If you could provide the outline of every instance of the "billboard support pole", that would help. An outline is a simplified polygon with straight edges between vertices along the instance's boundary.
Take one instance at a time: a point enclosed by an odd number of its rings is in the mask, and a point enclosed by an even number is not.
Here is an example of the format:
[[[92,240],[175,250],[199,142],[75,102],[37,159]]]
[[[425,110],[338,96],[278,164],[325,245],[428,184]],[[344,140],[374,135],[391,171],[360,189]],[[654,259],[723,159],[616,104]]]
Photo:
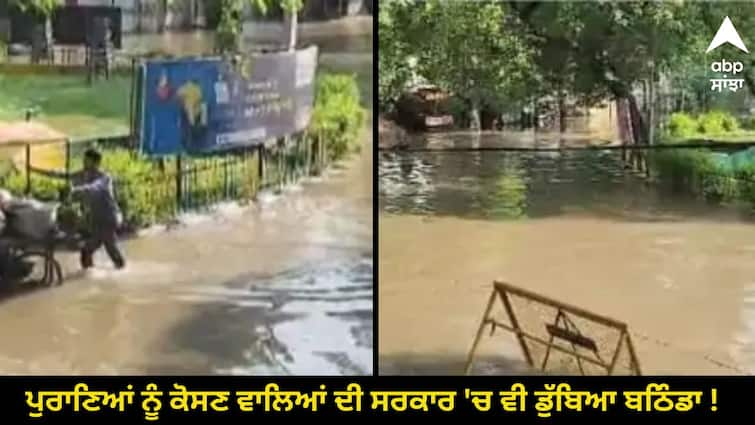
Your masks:
[[[26,167],[26,184],[25,193],[28,195],[31,191],[31,147],[28,141],[25,147]]]
[[[135,128],[135,115],[134,111],[135,89],[135,73],[136,59],[132,57],[131,64],[130,91],[129,102],[129,116],[130,132],[130,136],[133,137]]]
[[[182,210],[183,195],[182,190],[183,170],[182,163],[182,154],[178,154],[176,158],[176,200],[177,210],[180,211]]]
[[[71,159],[71,142],[70,138],[67,138],[65,142],[65,167],[67,179],[68,180],[70,175]]]
[[[265,154],[265,148],[264,144],[260,144],[258,151],[258,169],[259,187],[264,189],[265,183],[265,164],[264,160]]]
[[[223,189],[223,196],[224,200],[228,199],[230,197],[229,192],[230,194],[229,185],[229,172],[228,167],[229,161],[226,157],[223,162],[223,174],[224,178]]]

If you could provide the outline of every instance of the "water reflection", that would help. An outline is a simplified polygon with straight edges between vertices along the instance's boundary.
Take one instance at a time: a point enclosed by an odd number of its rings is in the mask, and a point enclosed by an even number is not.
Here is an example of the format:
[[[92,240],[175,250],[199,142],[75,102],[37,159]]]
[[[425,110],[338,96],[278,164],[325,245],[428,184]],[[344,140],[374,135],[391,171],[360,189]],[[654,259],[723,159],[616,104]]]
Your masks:
[[[380,343],[381,373],[460,373],[493,278],[501,278],[532,290],[628,322],[646,374],[749,373],[755,368],[754,312],[755,241],[750,220],[736,209],[708,204],[691,196],[674,194],[625,167],[618,150],[528,152],[411,150],[379,153],[380,263]],[[486,360],[506,370],[494,369],[490,373],[519,373],[517,342],[498,338],[487,344]],[[443,143],[441,135],[434,135],[436,147]]]
[[[504,160],[502,166],[501,174],[497,181],[495,181],[496,187],[491,190],[491,196],[483,198],[481,208],[486,211],[492,216],[498,218],[516,218],[523,217],[526,213],[527,194],[526,191],[525,175],[519,164],[521,159],[517,157],[511,157]],[[490,205],[483,205],[487,203]]]
[[[675,220],[690,217],[708,216],[718,219],[741,219],[745,216],[737,211],[709,205],[691,197],[669,192],[663,188],[650,182],[644,175],[626,168],[618,150],[524,152],[520,151],[470,151],[456,152],[431,150],[418,152],[381,152],[379,163],[379,205],[382,211],[395,214],[449,215],[469,218],[486,219],[540,218],[565,214],[580,214],[635,221]]]
[[[192,317],[177,327],[171,340],[171,350],[196,353],[210,359],[206,373],[253,375],[263,374],[350,375],[370,374],[372,370],[372,260],[370,254],[346,262],[334,261],[287,270],[268,276],[245,274],[232,279],[221,285],[207,285],[175,290],[172,296],[176,301],[201,305]],[[195,366],[193,373],[199,372]]]

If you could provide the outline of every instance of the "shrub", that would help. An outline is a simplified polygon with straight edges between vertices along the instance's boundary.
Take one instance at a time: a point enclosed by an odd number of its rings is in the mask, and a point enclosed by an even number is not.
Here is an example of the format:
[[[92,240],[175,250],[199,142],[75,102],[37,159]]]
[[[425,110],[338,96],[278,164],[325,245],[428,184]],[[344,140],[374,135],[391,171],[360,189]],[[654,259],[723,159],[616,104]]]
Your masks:
[[[104,152],[103,159],[103,168],[113,175],[115,182],[115,190],[117,199],[123,211],[124,218],[127,224],[132,227],[140,227],[166,220],[174,213],[175,197],[175,181],[169,174],[158,169],[153,161],[133,151],[123,148],[116,148]]]
[[[739,131],[741,127],[738,119],[729,113],[720,111],[711,111],[695,117],[685,113],[675,113],[670,116],[668,127],[669,135],[675,138],[690,138],[697,134],[708,135],[720,135]]]
[[[124,217],[129,226],[145,226],[159,221],[166,218],[172,212],[171,207],[175,200],[162,195],[167,182],[168,188],[175,186],[175,181],[156,170],[153,162],[144,157],[124,148],[118,148],[104,151],[103,160],[103,167],[114,177],[116,197],[123,211]],[[31,174],[31,197],[46,201],[57,201],[61,192],[66,186],[66,181],[59,179],[55,179],[35,174]],[[25,194],[27,185],[26,172],[16,171],[7,175],[2,182],[3,186],[18,196]]]
[[[252,199],[259,187],[259,156],[249,153],[225,153],[205,157],[183,158],[180,205],[178,205],[177,164],[176,157],[168,157],[158,162],[126,147],[102,144],[103,168],[114,177],[116,196],[128,227],[132,229],[166,221],[174,217],[179,208],[193,208],[209,205],[225,199]],[[350,75],[325,75],[317,78],[317,96],[310,128],[296,143],[281,148],[266,168],[266,177],[269,183],[276,183],[281,179],[296,177],[307,167],[311,150],[304,143],[312,143],[312,135],[322,136],[330,159],[337,159],[356,147],[367,113],[360,105],[360,96],[356,79]],[[43,201],[55,201],[68,184],[63,180],[31,174],[30,195]],[[0,185],[17,195],[26,194],[27,176],[23,170],[12,169],[0,179]],[[71,169],[81,168],[82,156],[80,150],[90,144],[72,146]],[[86,216],[86,211],[76,211],[79,217]]]
[[[740,125],[738,119],[733,116],[729,114],[724,114],[722,121],[723,127],[726,132],[735,132],[740,130]]]
[[[751,210],[755,210],[755,165],[749,163],[748,165],[736,170],[735,175],[739,184],[739,194],[741,199],[748,204]]]
[[[359,134],[363,127],[367,114],[366,110],[360,105],[360,95],[356,76],[345,74],[326,74],[318,77],[316,88],[316,98],[311,125],[309,131],[314,134],[320,136],[325,140],[330,159],[338,159],[354,149],[357,145]]]
[[[30,185],[32,189],[32,196],[43,201],[57,201],[59,198],[59,193],[65,186],[64,182],[32,174],[31,176]],[[26,174],[23,172],[12,171],[5,176],[2,180],[2,186],[6,189],[10,191],[16,196],[21,196],[26,192],[27,184]]]
[[[751,163],[744,167],[734,167],[726,155],[718,159],[716,154],[706,149],[692,150],[681,149],[658,152],[653,155],[653,161],[658,177],[663,181],[669,183],[674,190],[697,195],[711,202],[730,202],[740,200],[745,200],[755,206],[755,172]]]
[[[698,118],[698,131],[703,134],[709,135],[713,135],[736,131],[740,128],[737,119],[731,115],[727,113],[719,111],[713,111],[700,115]]]
[[[698,119],[697,131],[702,134],[720,134],[724,132],[723,122],[718,114],[712,112],[710,113],[706,113],[700,116]]]
[[[695,118],[685,113],[675,113],[670,116],[668,126],[670,135],[674,137],[690,137],[694,135],[697,130],[697,123]]]
[[[747,130],[755,130],[755,117],[751,116],[747,116],[741,119],[741,127]]]

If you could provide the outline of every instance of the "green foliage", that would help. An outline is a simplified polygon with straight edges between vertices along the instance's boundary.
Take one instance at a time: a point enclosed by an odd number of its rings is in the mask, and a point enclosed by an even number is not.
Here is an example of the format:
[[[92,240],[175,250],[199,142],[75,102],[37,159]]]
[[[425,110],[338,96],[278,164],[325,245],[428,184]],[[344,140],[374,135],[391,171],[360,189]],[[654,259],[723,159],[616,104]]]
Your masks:
[[[51,16],[54,11],[63,4],[63,0],[10,0],[10,4],[18,6],[21,10],[39,14],[40,16],[47,17]]]
[[[216,32],[216,41],[217,49],[222,53],[226,53],[235,52],[239,50],[240,35],[242,31],[242,13],[245,0],[221,0],[220,20]]]
[[[360,95],[356,76],[343,74],[327,74],[318,77],[316,85],[316,100],[311,123],[310,132],[323,137],[326,142],[331,159],[338,159],[350,151],[354,146],[364,125],[367,114],[366,110],[360,105]]]
[[[103,168],[113,175],[116,185],[116,194],[119,203],[123,209],[124,217],[129,224],[135,226],[141,226],[157,222],[166,219],[172,211],[174,198],[163,196],[167,186],[168,191],[175,186],[175,179],[160,173],[155,168],[153,162],[127,149],[119,148],[105,151],[103,158]],[[48,201],[58,201],[61,192],[66,186],[65,181],[41,176],[37,174],[31,174],[31,196],[37,199]],[[4,178],[2,182],[3,187],[18,195],[25,194],[27,185],[27,177],[25,172],[17,171],[11,173]]]
[[[133,151],[121,148],[107,150],[103,158],[103,169],[112,174],[116,182],[116,196],[123,211],[125,221],[131,226],[140,227],[168,219],[173,211],[175,203],[173,196],[175,192],[175,180],[170,174],[159,171],[153,162]]]
[[[384,112],[392,109],[394,104],[399,98],[405,86],[410,79],[412,75],[409,59],[417,47],[412,42],[413,38],[407,24],[412,19],[411,2],[398,0],[381,1],[378,18],[379,32],[378,67],[379,109]]]
[[[740,130],[740,125],[737,118],[725,112],[721,118],[723,127],[725,132],[730,133],[735,132]]]
[[[57,201],[60,192],[66,185],[60,181],[32,174],[31,179],[31,187],[33,191],[32,195],[37,199],[45,201]],[[22,172],[11,172],[4,177],[2,181],[2,187],[10,191],[15,195],[23,195],[27,187],[27,181],[26,174]]]
[[[713,101],[705,76],[707,67],[714,55],[734,53],[735,49],[725,47],[708,56],[703,52],[725,15],[736,17],[736,25],[755,38],[755,4],[737,4],[693,2],[480,2],[393,0],[381,2],[379,18],[380,33],[379,90],[381,111],[390,110],[404,86],[415,77],[421,77],[450,90],[468,102],[466,107],[483,106],[497,112],[506,106],[526,103],[534,97],[559,94],[586,104],[593,104],[607,97],[627,98],[638,83],[659,75],[666,76],[685,110],[699,110]],[[751,73],[755,68],[755,61],[749,56],[742,58],[753,65],[744,69]],[[734,128],[733,120],[720,123],[724,130]],[[716,121],[706,123],[706,128],[715,129]]]
[[[681,149],[675,150],[660,151],[653,154],[652,159],[655,171],[660,181],[665,182],[675,191],[700,196],[708,201],[718,203],[745,202],[755,209],[755,163],[749,161],[738,164],[732,164],[730,157],[724,154],[717,154],[705,149],[692,150]]]
[[[705,136],[718,136],[740,132],[741,128],[739,122],[736,117],[726,112],[720,111],[711,111],[695,117],[685,113],[674,113],[669,117],[668,132],[671,137],[679,139],[690,138],[700,135]]]
[[[755,210],[755,164],[750,164],[735,171],[735,176],[737,180],[739,191],[739,197],[747,203],[751,210]]]
[[[304,5],[304,0],[279,0],[281,8],[286,12],[290,14],[295,13],[302,9]]]
[[[741,120],[741,125],[743,129],[748,130],[755,130],[755,117],[751,116],[748,116]]]
[[[222,53],[231,53],[239,50],[240,37],[242,30],[243,10],[245,5],[249,5],[263,15],[266,15],[269,9],[274,5],[279,5],[282,9],[288,13],[294,13],[299,11],[303,6],[304,0],[218,0],[220,3],[219,8],[219,20],[216,31],[216,42],[217,50]],[[218,13],[215,9],[209,9],[214,13]]]
[[[674,113],[669,117],[668,130],[670,135],[674,137],[692,137],[697,131],[697,120],[688,114],[684,113]]]
[[[465,100],[470,108],[499,105],[505,100],[507,104],[513,95],[526,91],[525,86],[532,82],[531,50],[517,34],[517,28],[508,24],[507,5],[501,1],[484,3],[432,0],[423,3],[395,0],[381,4],[379,15],[380,46],[379,51],[379,91],[381,110],[389,110],[406,86],[417,77],[423,78]]]
[[[698,132],[709,135],[716,134],[721,134],[726,132],[727,123],[726,114],[716,111],[703,114],[698,118]]]
[[[223,0],[205,0],[203,3],[204,13],[206,21],[207,28],[213,30],[217,30],[221,20],[221,16],[223,11]]]
[[[251,200],[259,188],[259,157],[255,154],[230,154],[182,159],[181,202],[178,206],[177,177],[178,165],[176,157],[164,158],[162,167],[155,161],[129,149],[104,145],[99,147],[103,154],[103,168],[114,177],[116,195],[128,227],[135,228],[166,221],[174,217],[179,208],[195,209],[228,199]],[[360,93],[355,76],[344,74],[327,74],[318,76],[316,99],[312,122],[307,135],[289,147],[281,149],[265,167],[268,184],[277,184],[285,179],[289,180],[307,171],[313,136],[322,136],[330,159],[338,159],[354,148],[365,122],[367,112],[360,104]],[[65,181],[31,174],[30,195],[41,200],[58,201],[61,191],[67,187]],[[27,176],[23,170],[12,170],[0,180],[0,185],[18,195],[26,194]],[[81,168],[81,148],[75,143],[71,151],[71,169]],[[73,208],[68,215],[86,217],[86,212]]]

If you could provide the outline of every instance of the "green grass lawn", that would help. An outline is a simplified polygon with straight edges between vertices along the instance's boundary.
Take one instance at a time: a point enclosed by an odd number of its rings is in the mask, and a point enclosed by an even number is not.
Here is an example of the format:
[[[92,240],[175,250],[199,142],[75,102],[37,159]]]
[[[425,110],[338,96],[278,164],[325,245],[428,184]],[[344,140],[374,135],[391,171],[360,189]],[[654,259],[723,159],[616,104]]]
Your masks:
[[[27,108],[34,108],[38,113],[34,119],[68,135],[72,138],[83,138],[127,133],[129,128],[128,119],[131,81],[130,77],[117,75],[106,81],[98,81],[89,87],[83,76],[69,75],[0,75],[0,121],[15,121],[24,120]]]
[[[74,139],[95,138],[93,137],[126,134],[129,130],[128,120],[131,84],[131,76],[115,75],[106,81],[100,80],[89,86],[82,75],[0,75],[0,121],[15,121],[24,120],[27,108],[35,108],[38,112],[34,119],[50,126]],[[363,105],[369,109],[372,105],[372,60],[370,54],[354,55],[322,54],[320,64],[320,72],[338,72],[357,74]]]

